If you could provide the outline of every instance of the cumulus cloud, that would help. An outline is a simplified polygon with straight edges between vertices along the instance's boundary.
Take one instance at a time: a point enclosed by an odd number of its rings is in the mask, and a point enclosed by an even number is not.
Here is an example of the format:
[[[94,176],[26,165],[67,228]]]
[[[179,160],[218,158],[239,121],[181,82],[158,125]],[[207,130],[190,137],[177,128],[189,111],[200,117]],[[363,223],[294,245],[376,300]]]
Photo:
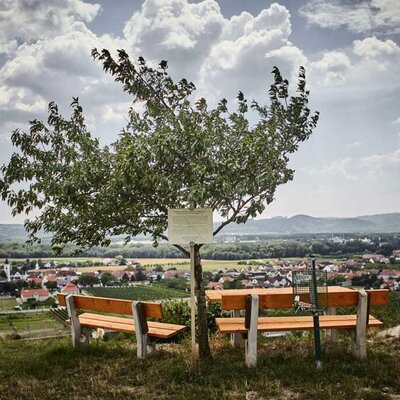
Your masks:
[[[374,30],[388,32],[399,32],[400,26],[400,9],[398,0],[364,0],[357,2],[351,2],[343,0],[332,0],[328,2],[323,0],[310,0],[307,4],[300,8],[300,14],[307,19],[309,23],[317,25],[324,28],[330,28],[337,29],[344,26],[354,32],[369,32]]]
[[[389,39],[385,40],[381,40],[374,36],[359,40],[355,40],[352,45],[345,48],[332,51],[326,51],[321,54],[319,58],[309,63],[313,87],[326,86],[325,93],[335,97],[336,95],[341,102],[345,98],[351,99],[364,97],[378,92],[382,93],[382,90],[394,92],[400,85],[398,78],[400,71],[400,47],[393,41]]]
[[[245,11],[228,19],[223,16],[217,2],[213,0],[204,0],[198,3],[190,3],[186,0],[146,0],[139,11],[135,13],[125,26],[124,37],[129,44],[132,53],[140,55],[155,62],[161,59],[169,59],[172,75],[177,78],[186,77],[194,81],[203,95],[207,93],[216,99],[228,90],[229,94],[234,96],[238,90],[243,90],[251,96],[261,94],[267,87],[260,87],[260,81],[264,81],[274,65],[281,67],[283,73],[291,78],[296,74],[298,67],[307,61],[301,50],[293,45],[288,39],[291,32],[290,14],[287,8],[275,3],[254,16]],[[245,84],[242,77],[246,77]]]
[[[321,77],[319,82],[326,86],[340,84],[345,82],[351,68],[351,62],[348,56],[342,52],[336,51],[332,51],[324,54],[320,60],[315,62],[311,64],[312,69]]]
[[[68,106],[72,98],[78,96],[85,108],[88,121],[96,134],[96,128],[100,127],[108,114],[102,112],[102,106],[127,101],[127,96],[123,94],[119,85],[115,83],[111,77],[103,72],[100,64],[91,59],[90,52],[93,47],[108,48],[114,51],[119,42],[107,36],[98,37],[87,29],[71,32],[51,38],[38,40],[34,43],[20,45],[11,59],[7,61],[0,70],[0,130],[4,133],[9,126],[9,121],[16,121],[14,128],[25,122],[34,118],[43,118],[46,113],[48,102],[55,100],[62,109],[63,114],[69,114]],[[121,114],[119,129],[125,124]],[[121,109],[117,107],[114,115]],[[129,110],[127,106],[123,115]]]
[[[381,41],[374,36],[362,40],[358,40],[354,41],[354,54],[363,58],[368,61],[375,62],[378,69],[381,70],[385,70],[394,66],[399,67],[400,65],[400,49],[398,45],[393,41],[389,39],[384,41]]]
[[[0,69],[0,130],[11,121],[21,122],[45,115],[48,102],[53,100],[66,108],[72,96],[79,96],[85,107],[88,121],[93,128],[100,125],[116,127],[116,133],[126,123],[125,119],[128,108],[128,97],[121,93],[121,88],[101,70],[101,65],[90,58],[90,51],[94,47],[111,49],[124,48],[134,57],[141,55],[153,62],[168,59],[174,78],[188,77],[198,84],[200,93],[217,100],[228,91],[233,96],[240,90],[255,96],[265,93],[266,88],[259,84],[266,78],[274,65],[282,66],[284,75],[292,74],[307,61],[301,50],[288,41],[291,32],[290,13],[285,7],[274,4],[254,16],[246,12],[228,19],[223,16],[217,2],[213,0],[204,0],[197,3],[190,3],[186,0],[145,0],[141,8],[129,19],[124,28],[122,38],[95,35],[86,25],[99,12],[99,7],[80,0],[33,0],[3,1],[0,7],[0,42],[14,52]],[[29,16],[31,24],[23,24]],[[17,26],[23,26],[16,34]]]
[[[81,0],[3,0],[0,5],[0,52],[6,53],[10,53],[16,49],[16,43],[26,42],[31,43],[37,40],[52,37],[74,30],[81,30],[85,28],[85,23],[91,22],[100,10],[100,5],[87,3]]]
[[[211,50],[210,54],[203,64],[200,71],[200,85],[205,93],[213,93],[219,98],[223,95],[229,98],[235,96],[238,90],[244,90],[249,97],[258,97],[263,96],[267,89],[267,84],[263,85],[259,82],[265,82],[269,79],[268,75],[274,66],[278,66],[281,70],[282,74],[290,79],[295,79],[299,66],[307,64],[307,59],[301,50],[290,42],[289,37],[291,32],[290,13],[285,7],[274,3],[267,9],[262,11],[256,17],[252,17],[247,13],[243,13],[239,16],[226,20],[220,42],[215,44]]]
[[[224,20],[217,2],[212,0],[204,0],[198,3],[190,3],[186,0],[146,0],[139,11],[134,14],[126,24],[124,30],[124,36],[134,53],[155,61],[166,59],[173,65],[179,65],[181,74],[191,79],[196,79],[195,75],[214,43],[218,41],[224,25]]]

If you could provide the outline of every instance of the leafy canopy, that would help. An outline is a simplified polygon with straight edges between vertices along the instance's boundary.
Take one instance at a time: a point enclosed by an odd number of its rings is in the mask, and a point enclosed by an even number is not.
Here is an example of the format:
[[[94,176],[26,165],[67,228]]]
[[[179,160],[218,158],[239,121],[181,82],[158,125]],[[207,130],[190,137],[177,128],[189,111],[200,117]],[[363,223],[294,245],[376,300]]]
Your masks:
[[[277,187],[293,179],[294,171],[288,167],[289,155],[297,150],[300,143],[308,139],[318,120],[318,112],[312,114],[307,106],[309,93],[306,89],[305,70],[300,66],[296,95],[289,96],[289,82],[282,77],[277,67],[273,69],[274,82],[267,93],[269,105],[261,105],[255,101],[249,103],[242,92],[238,93],[236,111],[229,111],[227,99],[222,99],[215,108],[210,108],[204,98],[193,102],[195,85],[185,79],[175,83],[167,71],[167,62],[163,61],[154,69],[141,57],[135,65],[123,50],[118,51],[118,58],[114,59],[107,50],[98,51],[94,49],[91,56],[103,63],[104,70],[113,76],[133,98],[129,114],[129,123],[112,146],[103,146],[87,131],[82,110],[77,98],[72,101],[72,116],[68,119],[63,117],[54,103],[50,103],[47,123],[36,120],[30,121],[30,131],[26,133],[17,129],[12,135],[12,143],[20,150],[13,154],[9,163],[1,168],[0,193],[12,208],[14,215],[39,209],[38,215],[25,223],[31,241],[37,240],[36,234],[40,229],[53,233],[52,246],[60,251],[67,242],[74,242],[79,248],[109,244],[109,236],[125,234],[127,241],[137,234],[150,234],[155,242],[164,236],[167,225],[167,209],[193,206],[209,207],[218,212],[225,220],[214,233],[230,222],[242,223],[262,212],[272,200]],[[257,121],[252,124],[248,121],[255,116]]]

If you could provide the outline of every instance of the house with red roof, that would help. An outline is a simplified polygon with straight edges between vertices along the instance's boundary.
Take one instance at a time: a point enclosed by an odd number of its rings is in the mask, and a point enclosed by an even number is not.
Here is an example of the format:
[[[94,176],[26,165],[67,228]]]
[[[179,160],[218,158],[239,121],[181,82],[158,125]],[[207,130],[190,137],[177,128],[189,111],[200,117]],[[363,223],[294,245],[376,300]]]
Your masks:
[[[45,289],[40,288],[42,289],[22,289],[21,292],[21,300],[25,303],[31,300],[38,301],[43,301],[47,300],[50,296],[49,292]]]
[[[69,294],[79,294],[79,288],[74,284],[70,282],[69,282],[61,289],[61,293],[68,295]]]

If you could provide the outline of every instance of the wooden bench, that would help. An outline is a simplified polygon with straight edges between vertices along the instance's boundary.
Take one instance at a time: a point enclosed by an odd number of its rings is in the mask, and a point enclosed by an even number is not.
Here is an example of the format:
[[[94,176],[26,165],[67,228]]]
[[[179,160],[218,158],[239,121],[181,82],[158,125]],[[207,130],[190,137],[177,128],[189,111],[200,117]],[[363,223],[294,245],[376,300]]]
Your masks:
[[[259,317],[259,309],[272,309],[293,308],[293,300],[290,290],[272,290],[268,293],[262,294],[240,294],[237,289],[234,294],[224,294],[222,290],[220,296],[222,310],[233,310],[236,316],[240,310],[245,310],[245,317],[223,318],[216,318],[216,322],[220,332],[224,334],[233,334],[237,337],[233,341],[234,345],[238,345],[237,334],[245,338],[245,358],[247,366],[255,366],[257,361],[257,332],[304,331],[313,330],[313,316]],[[356,357],[362,359],[366,358],[366,329],[380,327],[384,324],[369,314],[369,305],[385,305],[388,301],[388,290],[361,291],[349,290],[339,290],[333,289],[332,293],[328,293],[328,302],[330,315],[320,315],[320,328],[332,330],[344,329],[354,332],[353,352]],[[336,308],[344,306],[358,306],[357,315],[335,315]]]
[[[131,333],[135,333],[137,341],[137,354],[138,358],[145,358],[148,352],[155,352],[155,340],[160,339],[168,339],[185,330],[186,326],[146,320],[150,318],[161,320],[163,316],[161,303],[152,302],[146,302],[116,299],[77,295],[70,295],[58,294],[57,297],[60,305],[67,308],[71,330],[72,343],[75,348],[80,348],[85,347],[89,344],[90,329],[96,329],[100,328],[118,332]],[[106,314],[120,314],[131,317],[131,318],[108,315]],[[99,313],[92,313],[86,312],[79,314],[82,310],[89,311],[95,311]]]

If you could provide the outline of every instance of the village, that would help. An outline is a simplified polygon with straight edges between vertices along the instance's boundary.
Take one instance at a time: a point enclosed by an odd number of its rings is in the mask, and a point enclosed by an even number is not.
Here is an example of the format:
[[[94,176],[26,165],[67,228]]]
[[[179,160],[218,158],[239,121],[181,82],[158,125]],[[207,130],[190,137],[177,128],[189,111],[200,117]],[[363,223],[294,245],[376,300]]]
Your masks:
[[[81,263],[72,261],[60,262],[54,260],[43,263],[38,261],[34,264],[27,261],[9,263],[7,259],[0,269],[0,286],[1,296],[16,296],[18,304],[16,310],[54,305],[56,294],[60,292],[66,294],[79,294],[96,287],[113,288],[142,286],[160,282],[167,283],[167,287],[177,287],[176,283],[179,278],[183,298],[188,296],[183,292],[188,290],[190,278],[189,266],[187,262],[177,263],[159,264],[143,267],[138,261],[131,259],[117,259],[104,259],[96,263],[99,269],[89,268],[87,273]],[[318,260],[317,269],[325,273],[327,285],[354,286],[375,289],[387,288],[393,291],[400,290],[400,269],[396,268],[400,260],[400,250],[394,250],[390,258],[379,254],[366,254],[338,260]],[[293,272],[307,270],[308,260],[296,260],[278,259],[266,261],[258,260],[238,261],[236,267],[211,269],[204,272],[204,278],[207,289],[218,290],[242,288],[279,288],[291,286]]]

